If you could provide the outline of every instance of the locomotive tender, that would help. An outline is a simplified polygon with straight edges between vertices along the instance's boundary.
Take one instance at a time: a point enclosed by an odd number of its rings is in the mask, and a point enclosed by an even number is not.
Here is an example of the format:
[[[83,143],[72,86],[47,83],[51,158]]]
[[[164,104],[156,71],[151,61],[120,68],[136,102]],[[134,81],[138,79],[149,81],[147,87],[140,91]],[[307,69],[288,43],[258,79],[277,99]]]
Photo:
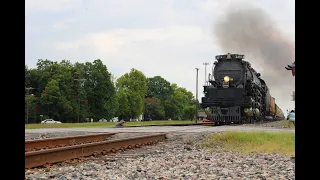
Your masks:
[[[207,110],[209,119],[218,124],[224,124],[237,123],[241,124],[246,123],[252,123],[253,121],[260,120],[275,119],[283,119],[284,117],[283,113],[276,103],[274,98],[270,95],[270,91],[264,80],[260,77],[261,75],[254,70],[249,62],[243,60],[245,55],[227,53],[224,55],[217,55],[214,64],[213,79],[209,73],[209,84],[204,86],[204,97],[202,98],[201,107]]]

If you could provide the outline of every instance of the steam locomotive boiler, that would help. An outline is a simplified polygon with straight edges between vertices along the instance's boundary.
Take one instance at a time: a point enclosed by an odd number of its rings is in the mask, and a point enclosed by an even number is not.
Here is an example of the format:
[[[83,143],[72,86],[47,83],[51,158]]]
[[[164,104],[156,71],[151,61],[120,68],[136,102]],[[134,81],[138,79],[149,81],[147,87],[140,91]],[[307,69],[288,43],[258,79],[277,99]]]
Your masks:
[[[267,117],[272,117],[272,119],[279,117],[283,117],[283,114],[280,108],[276,105],[275,100],[270,94],[270,92],[264,80],[260,77],[261,75],[254,70],[249,62],[243,60],[245,55],[227,53],[224,55],[217,55],[212,74],[212,77],[209,73],[209,84],[204,86],[204,96],[200,105],[208,112],[208,118],[212,121],[218,124],[224,124],[237,123],[241,124],[246,123],[250,123],[256,120],[263,120]]]

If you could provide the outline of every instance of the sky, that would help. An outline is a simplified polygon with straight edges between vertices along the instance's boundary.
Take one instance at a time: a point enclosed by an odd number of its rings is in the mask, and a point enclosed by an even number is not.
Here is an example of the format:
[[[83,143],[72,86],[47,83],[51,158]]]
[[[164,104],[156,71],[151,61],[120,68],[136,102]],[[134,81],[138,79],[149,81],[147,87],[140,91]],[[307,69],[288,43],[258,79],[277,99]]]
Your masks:
[[[199,100],[203,95],[203,86],[205,82],[205,69],[204,62],[212,63],[207,68],[207,74],[212,71],[212,64],[216,55],[225,54],[231,51],[241,51],[232,53],[238,53],[246,55],[247,59],[257,71],[261,73],[263,79],[265,74],[270,86],[271,94],[275,97],[277,105],[284,111],[295,106],[291,96],[294,86],[294,79],[291,75],[281,80],[285,73],[291,74],[283,68],[288,64],[294,62],[295,10],[295,2],[290,0],[143,0],[26,0],[25,32],[26,30],[25,61],[29,68],[35,68],[38,59],[48,59],[54,61],[69,60],[73,62],[86,62],[101,59],[111,73],[118,77],[128,72],[133,68],[140,70],[148,77],[161,76],[170,82],[175,83],[196,94],[196,72],[195,68],[199,68],[199,84],[198,88]],[[265,45],[260,42],[255,44],[237,37],[246,25],[234,18],[223,25],[222,19],[228,19],[228,14],[242,8],[247,7],[255,9],[257,13],[264,13],[272,23],[264,23],[264,28],[273,33],[275,28],[281,35],[271,36],[274,40],[284,39],[280,45],[272,46],[279,50],[293,51],[293,55],[285,54],[286,58],[280,58],[280,55],[263,51]],[[254,22],[251,17],[260,17],[260,15],[249,15],[247,22]],[[250,10],[243,10],[236,17],[241,16]],[[276,58],[268,63],[266,58]],[[249,45],[247,46],[235,46],[240,43]],[[259,54],[255,48],[259,45]],[[275,70],[271,67],[280,67]]]

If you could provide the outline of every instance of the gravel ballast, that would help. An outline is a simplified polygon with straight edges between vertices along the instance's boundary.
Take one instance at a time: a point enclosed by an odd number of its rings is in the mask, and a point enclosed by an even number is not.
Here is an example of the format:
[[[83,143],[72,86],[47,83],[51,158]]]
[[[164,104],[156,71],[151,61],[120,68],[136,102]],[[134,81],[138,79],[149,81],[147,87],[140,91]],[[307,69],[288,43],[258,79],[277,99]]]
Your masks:
[[[261,123],[262,122],[258,122],[254,124],[243,124],[243,126],[260,127],[266,127],[281,128],[290,128],[286,125],[283,124],[287,124],[284,122],[288,120],[282,120],[280,121],[275,121],[269,122],[265,121]]]
[[[93,134],[94,133],[84,132],[74,132],[70,131],[72,132],[65,132],[49,133],[25,133],[25,140],[35,140],[42,139],[53,138],[57,138],[71,136],[80,136]]]
[[[237,180],[250,179],[295,179],[294,174],[295,162],[293,157],[288,157],[277,154],[254,154],[248,155],[232,152],[209,151],[193,145],[194,143],[208,135],[210,133],[177,133],[168,135],[168,140],[164,141],[152,146],[144,146],[140,148],[129,150],[118,154],[125,158],[113,158],[111,155],[98,157],[96,160],[91,160],[75,165],[71,165],[55,166],[48,168],[25,170],[26,179],[57,179],[61,180],[68,179],[81,179],[85,180],[102,179],[117,179],[121,180],[132,179],[192,179],[196,180],[201,179],[233,179]],[[130,154],[135,154],[135,156],[130,156]]]

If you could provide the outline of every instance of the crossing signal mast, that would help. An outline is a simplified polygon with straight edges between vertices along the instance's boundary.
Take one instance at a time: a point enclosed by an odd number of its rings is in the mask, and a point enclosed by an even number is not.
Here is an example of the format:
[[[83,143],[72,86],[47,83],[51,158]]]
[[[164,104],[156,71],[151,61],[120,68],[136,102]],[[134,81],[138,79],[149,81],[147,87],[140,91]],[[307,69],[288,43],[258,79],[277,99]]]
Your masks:
[[[293,91],[292,96],[292,101],[295,101],[295,91]]]
[[[292,72],[292,76],[295,76],[295,61],[293,64],[289,65],[286,65],[288,66],[284,68],[287,70],[290,70]],[[295,101],[295,91],[293,91],[292,96],[292,101]]]

